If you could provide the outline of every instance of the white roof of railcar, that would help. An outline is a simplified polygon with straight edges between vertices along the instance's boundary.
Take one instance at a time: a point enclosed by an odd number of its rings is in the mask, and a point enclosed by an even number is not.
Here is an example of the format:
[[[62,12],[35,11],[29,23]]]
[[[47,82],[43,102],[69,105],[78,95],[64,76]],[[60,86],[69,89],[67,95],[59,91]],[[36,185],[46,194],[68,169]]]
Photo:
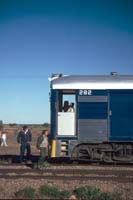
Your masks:
[[[70,76],[55,77],[52,79],[51,80],[51,85],[52,89],[98,89],[96,90],[105,89],[133,89],[133,75],[68,75]]]

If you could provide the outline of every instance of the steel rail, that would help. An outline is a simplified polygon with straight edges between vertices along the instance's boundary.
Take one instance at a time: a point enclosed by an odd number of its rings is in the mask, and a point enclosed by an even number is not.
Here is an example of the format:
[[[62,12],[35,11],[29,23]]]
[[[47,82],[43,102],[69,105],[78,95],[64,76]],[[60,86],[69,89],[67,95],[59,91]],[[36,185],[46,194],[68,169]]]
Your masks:
[[[33,175],[35,176],[27,175],[21,175],[23,176],[17,175],[13,175],[15,176],[9,175],[0,175],[0,179],[12,179],[10,180],[19,179],[34,179],[39,180],[37,179],[42,180],[55,180],[72,181],[87,181],[91,180],[95,181],[93,180],[104,181],[109,181],[121,183],[133,183],[133,178],[129,178],[128,176],[128,178],[122,177],[121,178],[117,177],[99,176],[101,177],[95,176],[89,176],[91,177],[87,176],[51,176],[47,175],[43,176]]]
[[[13,169],[2,169],[4,168],[0,169],[0,174],[7,174],[11,173],[20,174],[30,173],[45,174],[49,173],[50,174],[66,174],[77,175],[75,174],[86,175],[92,174],[101,175],[107,175],[124,176],[133,176],[133,170],[116,170],[112,169],[104,170],[103,169],[101,170],[93,169],[95,170],[91,169],[57,169],[45,168],[40,170],[38,169],[15,169],[11,168]]]

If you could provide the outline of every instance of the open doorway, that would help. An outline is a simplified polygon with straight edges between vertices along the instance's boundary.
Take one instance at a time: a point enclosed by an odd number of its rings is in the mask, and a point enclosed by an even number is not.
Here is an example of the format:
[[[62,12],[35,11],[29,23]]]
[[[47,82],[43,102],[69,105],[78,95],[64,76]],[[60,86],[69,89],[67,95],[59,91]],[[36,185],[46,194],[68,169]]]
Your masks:
[[[58,104],[58,128],[57,135],[62,136],[75,136],[75,126],[76,110],[76,98],[75,91],[64,91],[62,89],[59,93]]]

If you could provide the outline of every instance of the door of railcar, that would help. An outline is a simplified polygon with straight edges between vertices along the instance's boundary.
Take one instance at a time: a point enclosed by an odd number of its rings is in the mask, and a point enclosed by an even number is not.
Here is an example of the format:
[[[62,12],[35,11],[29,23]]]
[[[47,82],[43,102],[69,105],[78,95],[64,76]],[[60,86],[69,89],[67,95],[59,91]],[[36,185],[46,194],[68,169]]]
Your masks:
[[[58,99],[57,114],[58,112],[57,121],[57,135],[60,136],[75,136],[75,129],[76,129],[75,125],[76,111],[76,103],[75,99],[76,99],[75,91],[71,90],[60,90],[58,94]]]
[[[110,109],[111,113],[110,120],[110,139],[113,141],[127,141],[131,142],[133,139],[133,91],[131,90],[122,91],[118,90],[120,91],[112,91],[110,94]]]
[[[97,90],[79,90],[78,99],[78,106],[77,104],[78,110],[78,136],[79,140],[86,142],[99,142],[108,141],[108,96],[107,91]]]

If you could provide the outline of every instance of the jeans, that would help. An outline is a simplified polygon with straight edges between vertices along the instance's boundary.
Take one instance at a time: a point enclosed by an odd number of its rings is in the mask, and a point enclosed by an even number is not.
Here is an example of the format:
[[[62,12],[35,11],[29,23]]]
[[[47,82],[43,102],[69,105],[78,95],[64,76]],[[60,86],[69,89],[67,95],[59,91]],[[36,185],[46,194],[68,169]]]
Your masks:
[[[30,160],[31,158],[31,151],[30,144],[28,143],[23,143],[25,144],[21,144],[20,149],[20,161],[21,163],[24,159],[25,150],[27,150],[27,160]]]

